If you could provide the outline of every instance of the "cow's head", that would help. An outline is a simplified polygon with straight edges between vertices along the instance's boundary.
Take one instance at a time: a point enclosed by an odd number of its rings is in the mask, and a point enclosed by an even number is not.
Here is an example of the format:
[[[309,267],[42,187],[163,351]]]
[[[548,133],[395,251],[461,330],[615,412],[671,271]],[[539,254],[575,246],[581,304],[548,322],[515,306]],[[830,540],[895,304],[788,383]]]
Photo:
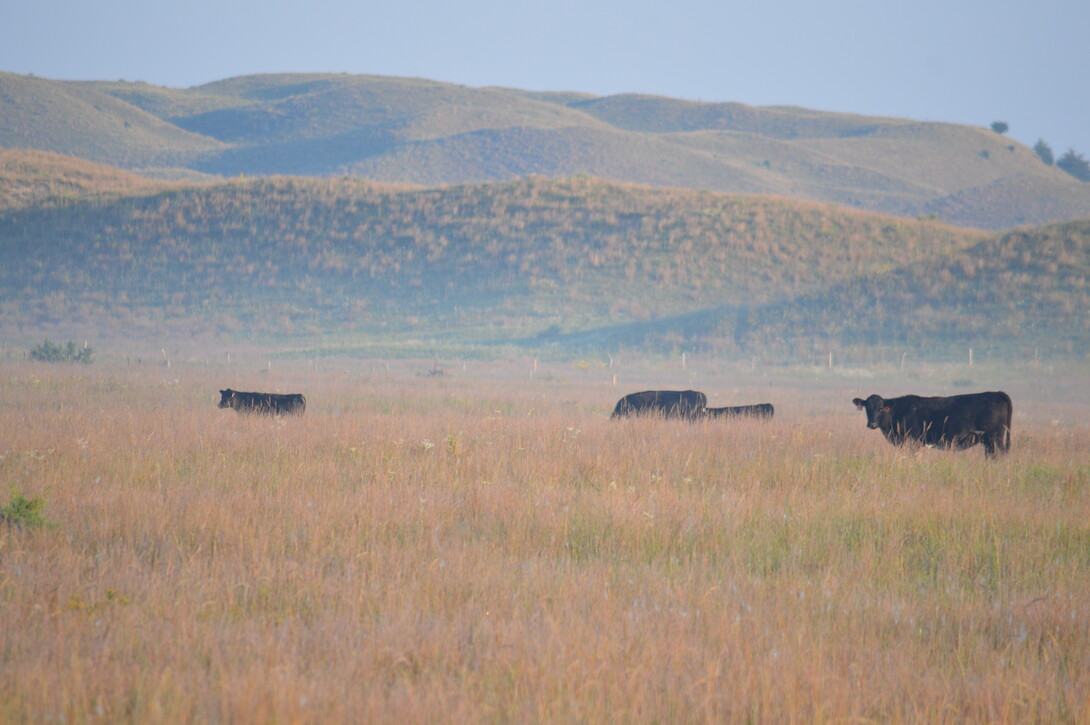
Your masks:
[[[890,426],[890,408],[884,399],[876,393],[865,399],[856,398],[852,401],[859,410],[865,410],[867,414],[867,427],[871,429],[880,428],[887,430]]]
[[[234,407],[233,404],[235,397],[235,391],[228,389],[226,390],[220,390],[221,395],[221,399],[218,406],[220,408],[229,408]]]

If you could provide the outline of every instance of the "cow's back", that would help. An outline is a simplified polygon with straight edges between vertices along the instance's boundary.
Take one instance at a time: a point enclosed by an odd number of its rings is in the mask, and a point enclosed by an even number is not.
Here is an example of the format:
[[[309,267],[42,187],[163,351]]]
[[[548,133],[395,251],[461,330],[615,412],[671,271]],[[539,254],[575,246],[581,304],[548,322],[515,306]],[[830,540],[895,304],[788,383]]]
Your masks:
[[[611,416],[613,418],[650,413],[660,414],[666,417],[679,417],[690,418],[699,415],[706,407],[706,395],[699,391],[690,390],[682,391],[652,390],[628,394],[618,401]]]
[[[283,394],[256,392],[233,391],[229,389],[221,392],[223,396],[219,407],[229,407],[235,409],[239,413],[251,413],[272,415],[289,414],[301,414],[305,411],[306,401],[302,394]]]
[[[772,404],[766,403],[729,407],[711,408],[705,408],[704,415],[708,417],[715,418],[746,417],[771,418],[774,416],[774,408]]]
[[[305,412],[306,402],[305,397],[301,394],[289,394],[277,396],[273,403],[277,412],[291,414],[301,414]]]
[[[932,423],[938,423],[944,420],[971,426],[977,429],[988,429],[998,425],[1009,425],[1012,409],[1011,399],[1005,392],[999,391],[984,392],[932,398],[915,396],[906,396],[899,398],[893,408],[894,414],[907,416]]]
[[[1003,452],[1009,449],[1013,406],[1009,395],[1002,391],[983,392],[942,397],[905,396],[887,401],[890,405],[890,419],[894,439],[908,437],[929,445],[967,447],[981,441],[985,445],[986,453],[990,454],[997,448]]]

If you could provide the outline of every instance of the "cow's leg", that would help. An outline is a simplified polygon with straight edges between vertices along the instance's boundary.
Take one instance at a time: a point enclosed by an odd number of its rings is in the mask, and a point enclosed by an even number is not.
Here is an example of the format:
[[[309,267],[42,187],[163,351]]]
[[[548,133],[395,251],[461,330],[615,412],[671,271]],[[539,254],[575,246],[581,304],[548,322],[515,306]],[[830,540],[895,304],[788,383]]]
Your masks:
[[[985,452],[988,457],[995,458],[1008,452],[1010,447],[1010,437],[1009,430],[1004,425],[997,433],[987,433],[984,435],[985,447]]]
[[[979,443],[984,443],[986,450],[990,443],[990,438],[987,434],[967,433],[956,439],[954,447],[958,450],[964,450],[972,447]]]

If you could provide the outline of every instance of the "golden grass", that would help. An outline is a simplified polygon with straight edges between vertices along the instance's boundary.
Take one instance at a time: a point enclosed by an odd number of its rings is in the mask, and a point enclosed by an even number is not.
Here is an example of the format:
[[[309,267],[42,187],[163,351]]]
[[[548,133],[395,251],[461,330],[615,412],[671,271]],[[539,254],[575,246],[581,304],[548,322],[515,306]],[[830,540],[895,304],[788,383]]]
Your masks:
[[[1013,453],[988,463],[979,448],[961,454],[894,449],[866,426],[850,404],[850,392],[907,392],[903,387],[800,379],[701,386],[716,405],[772,401],[778,406],[774,422],[608,421],[614,400],[655,376],[614,388],[601,373],[557,366],[531,379],[511,366],[476,363],[441,380],[418,377],[410,366],[335,361],[246,376],[241,366],[69,366],[0,362],[0,506],[15,492],[44,499],[52,528],[25,530],[0,524],[0,722],[946,722],[1086,722],[1090,717],[1090,428],[1076,420],[1081,393],[1056,410],[1013,393],[1016,414]],[[306,393],[306,416],[279,420],[216,409],[218,387]]]
[[[48,207],[69,204],[76,199],[112,200],[119,197],[143,195],[170,188],[168,184],[151,180],[114,167],[68,156],[30,149],[0,149],[0,209],[9,212],[37,205]]]

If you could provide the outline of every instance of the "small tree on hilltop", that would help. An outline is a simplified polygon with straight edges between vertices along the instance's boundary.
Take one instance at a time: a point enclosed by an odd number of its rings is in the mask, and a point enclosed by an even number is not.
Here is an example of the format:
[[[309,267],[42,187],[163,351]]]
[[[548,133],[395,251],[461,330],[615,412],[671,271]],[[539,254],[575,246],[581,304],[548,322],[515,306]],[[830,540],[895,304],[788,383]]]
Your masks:
[[[1008,123],[1001,121],[996,121],[991,124],[991,129],[995,132],[999,134],[1005,134],[1009,129]]]
[[[1070,149],[1056,162],[1056,166],[1072,176],[1084,182],[1090,181],[1090,162],[1072,148]]]
[[[1054,156],[1051,148],[1043,139],[1039,139],[1033,148],[1036,154],[1038,155],[1042,162],[1049,166],[1054,165]]]

